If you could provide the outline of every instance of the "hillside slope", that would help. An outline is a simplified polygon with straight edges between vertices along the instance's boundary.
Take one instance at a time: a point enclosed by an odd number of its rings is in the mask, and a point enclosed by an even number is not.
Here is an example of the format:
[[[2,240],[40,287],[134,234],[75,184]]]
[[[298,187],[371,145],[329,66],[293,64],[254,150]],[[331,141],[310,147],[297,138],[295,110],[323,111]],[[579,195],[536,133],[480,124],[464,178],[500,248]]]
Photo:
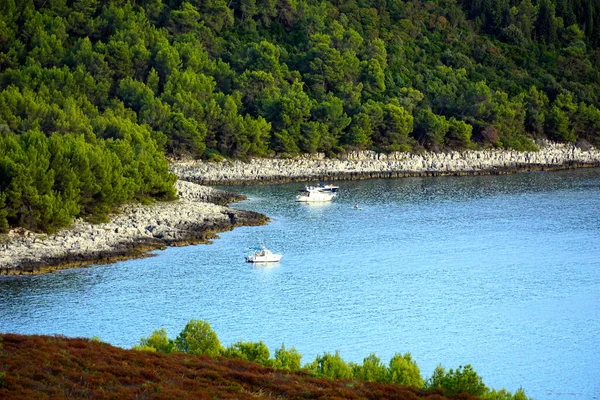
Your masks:
[[[429,392],[387,384],[368,383],[348,380],[331,380],[314,378],[302,373],[288,373],[271,369],[244,360],[219,357],[212,359],[206,356],[196,356],[185,354],[166,354],[122,349],[103,343],[82,339],[73,339],[60,336],[27,336],[12,334],[1,334],[0,341],[0,399],[72,398],[159,399],[165,398],[224,399],[323,398],[334,399],[380,399],[384,398],[441,400],[446,399],[476,399],[468,395],[448,397],[436,392]]]

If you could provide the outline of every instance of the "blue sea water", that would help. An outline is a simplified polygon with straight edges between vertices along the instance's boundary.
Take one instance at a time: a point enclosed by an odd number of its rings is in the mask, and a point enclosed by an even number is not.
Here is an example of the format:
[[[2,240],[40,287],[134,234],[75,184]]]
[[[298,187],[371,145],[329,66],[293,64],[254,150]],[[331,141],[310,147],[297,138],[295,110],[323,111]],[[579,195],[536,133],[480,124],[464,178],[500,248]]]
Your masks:
[[[155,257],[31,277],[5,277],[0,279],[0,332],[93,337],[127,349],[162,326],[173,339],[191,318],[208,320],[225,346],[240,340],[265,342],[272,351],[281,346],[295,347],[309,363],[318,353],[339,351],[344,360],[359,363],[372,352],[387,363],[395,353],[411,352],[426,379],[438,364],[450,369],[470,363],[489,387],[514,391],[521,386],[535,399],[600,399],[600,183],[600,169],[575,170],[502,176],[417,178],[339,182],[340,195],[330,204],[311,205],[293,202],[300,183],[227,187],[250,198],[233,206],[262,212],[273,219],[266,227],[243,227],[224,233],[213,244],[158,250]],[[260,242],[285,255],[279,264],[264,267],[243,262],[245,253]]]

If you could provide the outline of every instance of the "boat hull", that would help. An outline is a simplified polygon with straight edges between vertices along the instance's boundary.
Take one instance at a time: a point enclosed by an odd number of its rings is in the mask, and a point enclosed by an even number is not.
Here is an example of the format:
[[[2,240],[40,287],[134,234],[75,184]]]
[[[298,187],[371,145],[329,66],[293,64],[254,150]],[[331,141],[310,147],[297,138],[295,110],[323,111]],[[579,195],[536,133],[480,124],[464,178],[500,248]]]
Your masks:
[[[332,197],[330,198],[317,199],[313,197],[307,198],[309,197],[303,196],[297,196],[296,201],[297,202],[330,202],[332,199]]]
[[[276,254],[272,254],[268,256],[257,256],[251,255],[246,257],[246,262],[253,263],[275,263],[280,261],[282,257],[282,255]]]
[[[331,192],[324,192],[316,191],[310,190],[312,191],[307,191],[301,194],[296,196],[296,202],[328,202],[332,200],[336,195],[335,193]]]

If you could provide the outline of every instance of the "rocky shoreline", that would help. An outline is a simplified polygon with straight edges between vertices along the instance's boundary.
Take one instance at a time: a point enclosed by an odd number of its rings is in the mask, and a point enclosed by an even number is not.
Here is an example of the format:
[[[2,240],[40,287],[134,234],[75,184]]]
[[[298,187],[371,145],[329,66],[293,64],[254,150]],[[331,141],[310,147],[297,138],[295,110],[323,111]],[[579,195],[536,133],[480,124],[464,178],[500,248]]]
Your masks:
[[[172,202],[158,202],[149,206],[137,205],[124,205],[118,214],[112,215],[109,222],[95,225],[79,220],[71,227],[51,235],[39,234],[18,229],[10,231],[0,243],[0,275],[40,274],[61,269],[113,262],[120,260],[147,256],[149,251],[172,246],[206,243],[218,233],[243,225],[262,225],[268,221],[268,217],[255,212],[231,209],[224,205],[244,198],[236,194],[178,180],[176,186],[180,199]]]
[[[171,169],[181,179],[205,185],[220,184],[246,184],[317,180],[354,180],[376,178],[392,178],[416,176],[437,176],[503,174],[536,170],[550,170],[600,166],[600,150],[590,147],[582,147],[553,143],[541,143],[539,152],[524,152],[495,150],[413,154],[403,153],[379,154],[369,151],[347,153],[337,159],[326,159],[323,154],[307,155],[295,158],[256,159],[248,162],[227,160],[216,163],[209,163],[191,160],[181,160],[173,163]]]
[[[173,162],[170,167],[181,178],[176,184],[180,200],[172,202],[160,202],[150,205],[126,205],[106,223],[95,225],[79,220],[71,227],[51,235],[39,234],[16,229],[0,238],[0,275],[36,274],[56,271],[60,269],[114,262],[120,260],[147,256],[149,251],[172,246],[206,243],[218,233],[243,225],[259,225],[267,223],[268,217],[258,213],[228,208],[227,203],[242,200],[243,196],[196,184],[240,184],[316,180],[344,180],[422,176],[503,174],[523,171],[559,169],[600,166],[600,150],[553,143],[541,143],[539,152],[489,151],[475,151],[415,154],[405,153],[379,154],[372,152],[353,152],[336,159],[327,159],[321,154],[303,156],[291,159],[258,159],[247,162],[227,161],[208,163],[190,160]]]

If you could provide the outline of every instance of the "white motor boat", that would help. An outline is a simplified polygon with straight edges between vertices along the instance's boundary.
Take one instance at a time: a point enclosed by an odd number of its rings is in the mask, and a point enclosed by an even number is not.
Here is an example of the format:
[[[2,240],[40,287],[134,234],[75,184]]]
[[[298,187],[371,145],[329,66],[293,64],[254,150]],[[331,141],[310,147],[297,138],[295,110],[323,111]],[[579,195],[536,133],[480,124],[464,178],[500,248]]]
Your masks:
[[[253,252],[245,257],[246,262],[255,263],[268,263],[279,262],[283,255],[281,254],[275,254],[273,253],[263,245],[259,247],[254,249]]]
[[[336,192],[329,190],[323,190],[319,187],[306,186],[305,189],[302,189],[300,194],[296,196],[296,202],[327,202],[332,200],[337,194]]]

